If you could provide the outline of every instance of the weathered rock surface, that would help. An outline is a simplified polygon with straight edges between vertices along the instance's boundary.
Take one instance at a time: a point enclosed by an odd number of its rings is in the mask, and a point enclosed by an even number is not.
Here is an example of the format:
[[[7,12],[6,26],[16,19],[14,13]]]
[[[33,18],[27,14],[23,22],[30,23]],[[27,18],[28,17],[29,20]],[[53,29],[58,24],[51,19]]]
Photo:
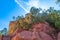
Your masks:
[[[9,36],[3,36],[3,39],[1,40],[11,40],[11,37]]]
[[[54,36],[55,35],[52,35],[52,37],[46,33],[53,34],[53,32],[56,30],[54,28],[50,27],[50,25],[46,22],[44,23],[37,23],[31,26],[33,27],[32,32],[30,31],[24,31],[24,30],[21,32],[20,33],[18,29],[14,32],[15,36],[11,39],[13,40],[53,40]]]
[[[43,32],[39,32],[38,34],[38,32],[34,32],[26,31],[22,31],[22,32],[17,34],[16,36],[11,39],[14,40],[54,40],[51,38],[52,37],[47,34]]]
[[[41,31],[46,32],[46,33],[55,31],[55,29],[50,26],[47,22],[43,23],[37,23],[31,26],[37,30],[35,31]]]
[[[57,40],[60,40],[60,33],[59,31],[57,38]]]
[[[52,37],[47,34],[43,32],[40,32],[40,37],[41,35],[42,40],[53,40],[53,38],[50,38]]]
[[[3,40],[56,40],[54,39],[54,31],[56,30],[50,26],[46,21],[45,23],[37,23],[32,25],[32,29],[27,31],[27,30],[19,30],[19,29],[16,29],[16,30],[14,29],[15,31],[11,34],[11,37],[8,37],[6,36],[6,37],[3,37]],[[11,24],[10,25],[12,25],[11,28],[14,28],[14,25],[15,25],[14,22]],[[59,35],[58,35],[58,39],[59,39]],[[14,24],[14,25],[13,25]],[[11,29],[10,29],[11,30]],[[53,35],[52,35],[53,34]]]
[[[11,21],[9,25],[8,35],[14,34],[12,33],[15,31],[15,27],[16,21]]]
[[[0,36],[0,40],[2,40],[2,36]]]

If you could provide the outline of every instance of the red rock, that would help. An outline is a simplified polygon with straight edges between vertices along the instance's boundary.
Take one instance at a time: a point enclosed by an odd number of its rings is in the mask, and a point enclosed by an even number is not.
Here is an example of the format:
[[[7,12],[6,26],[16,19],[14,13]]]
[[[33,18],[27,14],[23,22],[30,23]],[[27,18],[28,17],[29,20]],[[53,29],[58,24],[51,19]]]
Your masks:
[[[44,23],[37,23],[31,26],[33,27],[32,32],[30,31],[24,31],[24,30],[20,32],[17,28],[16,31],[14,32],[15,36],[11,39],[14,40],[53,40],[50,35],[46,34],[53,31],[55,31],[55,29],[49,26],[50,25],[46,22]]]
[[[57,37],[58,39],[56,40],[60,40],[60,32],[59,32]]]
[[[3,36],[3,40],[11,40],[11,36]]]
[[[36,36],[31,33],[33,32],[27,31],[23,31],[19,33],[14,37],[13,36],[12,40],[37,40],[37,37]]]
[[[2,38],[4,37],[0,36],[0,40],[4,39]]]
[[[35,27],[36,31],[42,31],[47,33],[51,31],[55,31],[55,29],[50,26],[47,22],[43,23],[38,23],[37,25],[37,23],[33,25],[32,24],[33,30]]]
[[[28,31],[24,31],[18,34],[19,37],[24,39],[25,40],[30,40],[37,39],[35,35],[33,38],[32,32]]]
[[[36,23],[32,25],[32,29],[31,30],[33,31],[26,31],[22,30],[24,31],[17,29],[15,31],[14,25],[15,27],[15,22],[13,22],[11,23],[9,28],[12,28],[13,28],[14,32],[12,33],[11,34],[9,30],[8,32],[9,33],[12,35],[12,40],[53,40],[50,35],[46,34],[50,32],[52,33],[54,33],[52,32],[56,30],[50,26],[47,22],[43,23],[38,22],[40,23]],[[10,30],[12,29],[8,29]]]
[[[39,32],[33,31],[34,32],[28,31],[23,31],[19,33],[14,37],[13,36],[12,40],[54,40],[51,38],[52,37],[47,34],[43,32]]]
[[[14,34],[12,33],[14,32],[16,28],[15,29],[16,21],[11,21],[9,25],[8,35]]]
[[[11,40],[21,40],[17,37],[19,36],[18,35],[14,36]]]
[[[43,40],[53,40],[53,38],[50,38],[52,37],[47,34],[43,32],[39,32],[41,33],[39,34],[42,39]]]

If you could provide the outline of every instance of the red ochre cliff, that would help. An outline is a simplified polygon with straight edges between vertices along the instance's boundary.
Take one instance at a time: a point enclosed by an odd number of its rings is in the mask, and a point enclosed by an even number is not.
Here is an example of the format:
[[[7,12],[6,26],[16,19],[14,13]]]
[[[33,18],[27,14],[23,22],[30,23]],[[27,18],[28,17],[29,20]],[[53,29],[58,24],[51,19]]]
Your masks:
[[[19,24],[20,22],[21,26],[24,26],[26,27],[23,27],[23,30],[19,29],[17,25],[17,28],[16,25],[17,21],[11,21],[9,25],[9,29],[7,35],[5,36],[0,36],[0,40],[56,40],[55,31],[55,29],[50,25],[46,22],[37,22],[33,24],[32,25],[30,18],[31,20],[31,15],[28,13],[26,16],[26,17],[21,20],[19,20]],[[29,29],[25,28],[27,27],[22,23],[26,22],[31,25],[31,28]],[[59,32],[58,36],[58,40],[60,40],[59,38],[60,36],[59,37],[60,33]],[[22,25],[22,24],[23,24],[24,25]]]

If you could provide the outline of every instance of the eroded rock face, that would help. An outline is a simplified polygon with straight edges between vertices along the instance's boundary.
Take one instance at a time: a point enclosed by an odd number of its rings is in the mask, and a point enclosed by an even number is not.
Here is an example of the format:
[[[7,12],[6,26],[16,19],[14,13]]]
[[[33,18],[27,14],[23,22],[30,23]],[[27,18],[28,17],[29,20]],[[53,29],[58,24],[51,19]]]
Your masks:
[[[20,40],[18,36],[19,35],[15,35],[11,40]]]
[[[60,40],[60,33],[59,31],[57,38],[57,40]]]
[[[56,39],[55,34],[56,30],[50,26],[47,22],[43,23],[37,23],[33,25],[32,26],[34,31],[40,32],[44,32],[48,34],[55,40]]]
[[[54,40],[51,38],[52,37],[47,34],[43,32],[38,32],[40,33],[33,31],[34,32],[28,31],[23,31],[19,33],[14,37],[13,36],[12,40]]]
[[[1,40],[11,40],[11,37],[9,36],[3,36],[3,39]]]
[[[17,29],[11,34],[12,39],[11,40],[56,40],[54,39],[54,33],[53,32],[56,30],[50,26],[50,25],[46,22],[45,23],[37,23],[32,25],[32,29],[27,31],[26,30],[19,30],[19,29]],[[13,24],[15,25],[14,22],[11,25],[13,25]],[[11,26],[13,28],[13,26]],[[53,34],[53,35],[52,34]],[[52,35],[52,36],[51,35]],[[7,37],[8,38],[8,37]]]
[[[15,31],[15,27],[16,21],[11,21],[9,25],[8,35],[14,34],[12,33]]]
[[[14,37],[13,36],[12,40],[32,40],[36,38],[32,38],[32,32],[28,31],[23,31],[19,33]]]
[[[49,34],[53,34],[53,31],[55,31],[55,29],[49,26],[49,24],[46,22],[45,23],[36,23],[36,24],[32,25],[33,28],[32,31],[28,30],[28,31],[25,30],[25,31],[24,30],[20,32],[20,31],[18,31],[18,29],[14,32],[15,35],[14,35],[14,37],[12,38],[12,40],[54,40],[54,35],[50,36]],[[47,34],[48,32],[49,34]],[[50,32],[50,33],[49,33]]]
[[[51,36],[43,32],[40,32],[39,36],[40,35],[42,39],[43,40],[53,40],[53,38],[51,38]]]
[[[37,23],[33,25],[32,24],[33,29],[37,29],[34,31],[40,31],[38,32],[42,31],[46,33],[50,33],[48,32],[52,33],[56,30],[50,26],[47,22],[43,23]]]
[[[2,40],[2,38],[4,37],[0,36],[0,40]]]

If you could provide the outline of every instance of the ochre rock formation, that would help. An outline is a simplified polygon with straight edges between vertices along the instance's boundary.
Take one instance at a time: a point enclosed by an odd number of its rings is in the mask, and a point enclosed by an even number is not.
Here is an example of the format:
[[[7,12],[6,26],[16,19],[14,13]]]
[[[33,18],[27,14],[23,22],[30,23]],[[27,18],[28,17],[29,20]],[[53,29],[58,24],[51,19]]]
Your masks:
[[[40,32],[41,31],[46,32],[46,33],[55,31],[55,29],[50,26],[47,22],[43,23],[39,23],[41,22],[37,23],[36,23],[32,25],[33,29],[35,28],[37,32],[38,30]]]
[[[52,33],[56,30],[50,26],[47,22],[41,23],[40,22],[30,25],[32,26],[31,30],[26,31],[28,30],[19,30],[18,28],[15,30],[14,26],[15,28],[15,22],[11,22],[9,26],[9,29],[8,34],[11,30],[11,28],[16,31],[12,31],[14,32],[12,33],[10,33],[12,37],[12,39],[10,40],[54,40],[54,35],[50,35],[55,33]]]
[[[9,25],[8,35],[12,36],[11,37],[10,36],[11,40],[55,40],[55,35],[54,37],[55,29],[46,22],[39,22],[32,24],[31,19],[30,21],[31,17],[30,13],[29,13],[25,15],[27,16],[26,17],[20,20],[19,19],[20,26],[15,27],[17,26],[16,25],[17,21],[11,21]],[[26,22],[31,25],[32,28],[28,29],[30,30],[21,30],[17,27],[23,26],[23,27],[27,26],[22,23]],[[6,38],[4,37],[3,37],[3,40]],[[59,35],[58,38],[59,40]],[[6,39],[8,38],[7,36]]]
[[[11,21],[9,25],[9,29],[7,34],[9,35],[13,33],[15,31],[15,27],[16,21]]]
[[[17,34],[16,35],[16,36],[11,39],[14,40],[54,40],[51,38],[52,37],[47,34],[43,32],[37,33],[39,32],[32,31],[34,32],[28,31],[23,31]]]
[[[1,40],[11,40],[11,36],[3,36],[3,39]]]
[[[4,39],[2,38],[4,37],[0,36],[0,40]]]
[[[8,33],[8,35],[13,34],[17,28],[16,27],[17,21],[10,21]],[[24,25],[24,22],[28,22],[26,23],[31,24],[31,16],[29,12],[27,15],[26,13],[26,17],[20,20],[19,19],[20,26],[24,26],[23,27],[27,25]],[[18,26],[17,25],[17,27],[18,27]]]
[[[32,29],[27,31],[25,30],[19,31],[18,28],[15,32],[15,36],[11,39],[14,40],[53,40],[53,37],[52,37],[47,33],[55,31],[55,29],[51,27],[50,26],[47,22],[44,23],[37,23],[32,25],[33,28]],[[52,34],[54,33],[49,33]]]
[[[60,40],[60,32],[59,32],[57,37],[58,39],[56,40]]]
[[[7,37],[3,36],[3,40],[55,40],[53,36],[55,35],[50,35],[55,33],[52,33],[56,30],[50,26],[47,22],[43,23],[39,23],[41,22],[33,24],[31,29],[29,30],[19,30],[18,28],[9,36],[5,36]],[[59,40],[60,36],[59,38],[59,33],[58,35],[58,40]],[[13,28],[15,26],[10,26]],[[12,24],[14,23],[10,24],[10,25],[14,25]]]
[[[33,29],[34,32],[34,30],[38,32],[43,32],[50,35],[53,39],[57,39],[55,38],[55,34],[53,34],[57,31],[46,22],[44,23],[36,23],[32,25]]]

